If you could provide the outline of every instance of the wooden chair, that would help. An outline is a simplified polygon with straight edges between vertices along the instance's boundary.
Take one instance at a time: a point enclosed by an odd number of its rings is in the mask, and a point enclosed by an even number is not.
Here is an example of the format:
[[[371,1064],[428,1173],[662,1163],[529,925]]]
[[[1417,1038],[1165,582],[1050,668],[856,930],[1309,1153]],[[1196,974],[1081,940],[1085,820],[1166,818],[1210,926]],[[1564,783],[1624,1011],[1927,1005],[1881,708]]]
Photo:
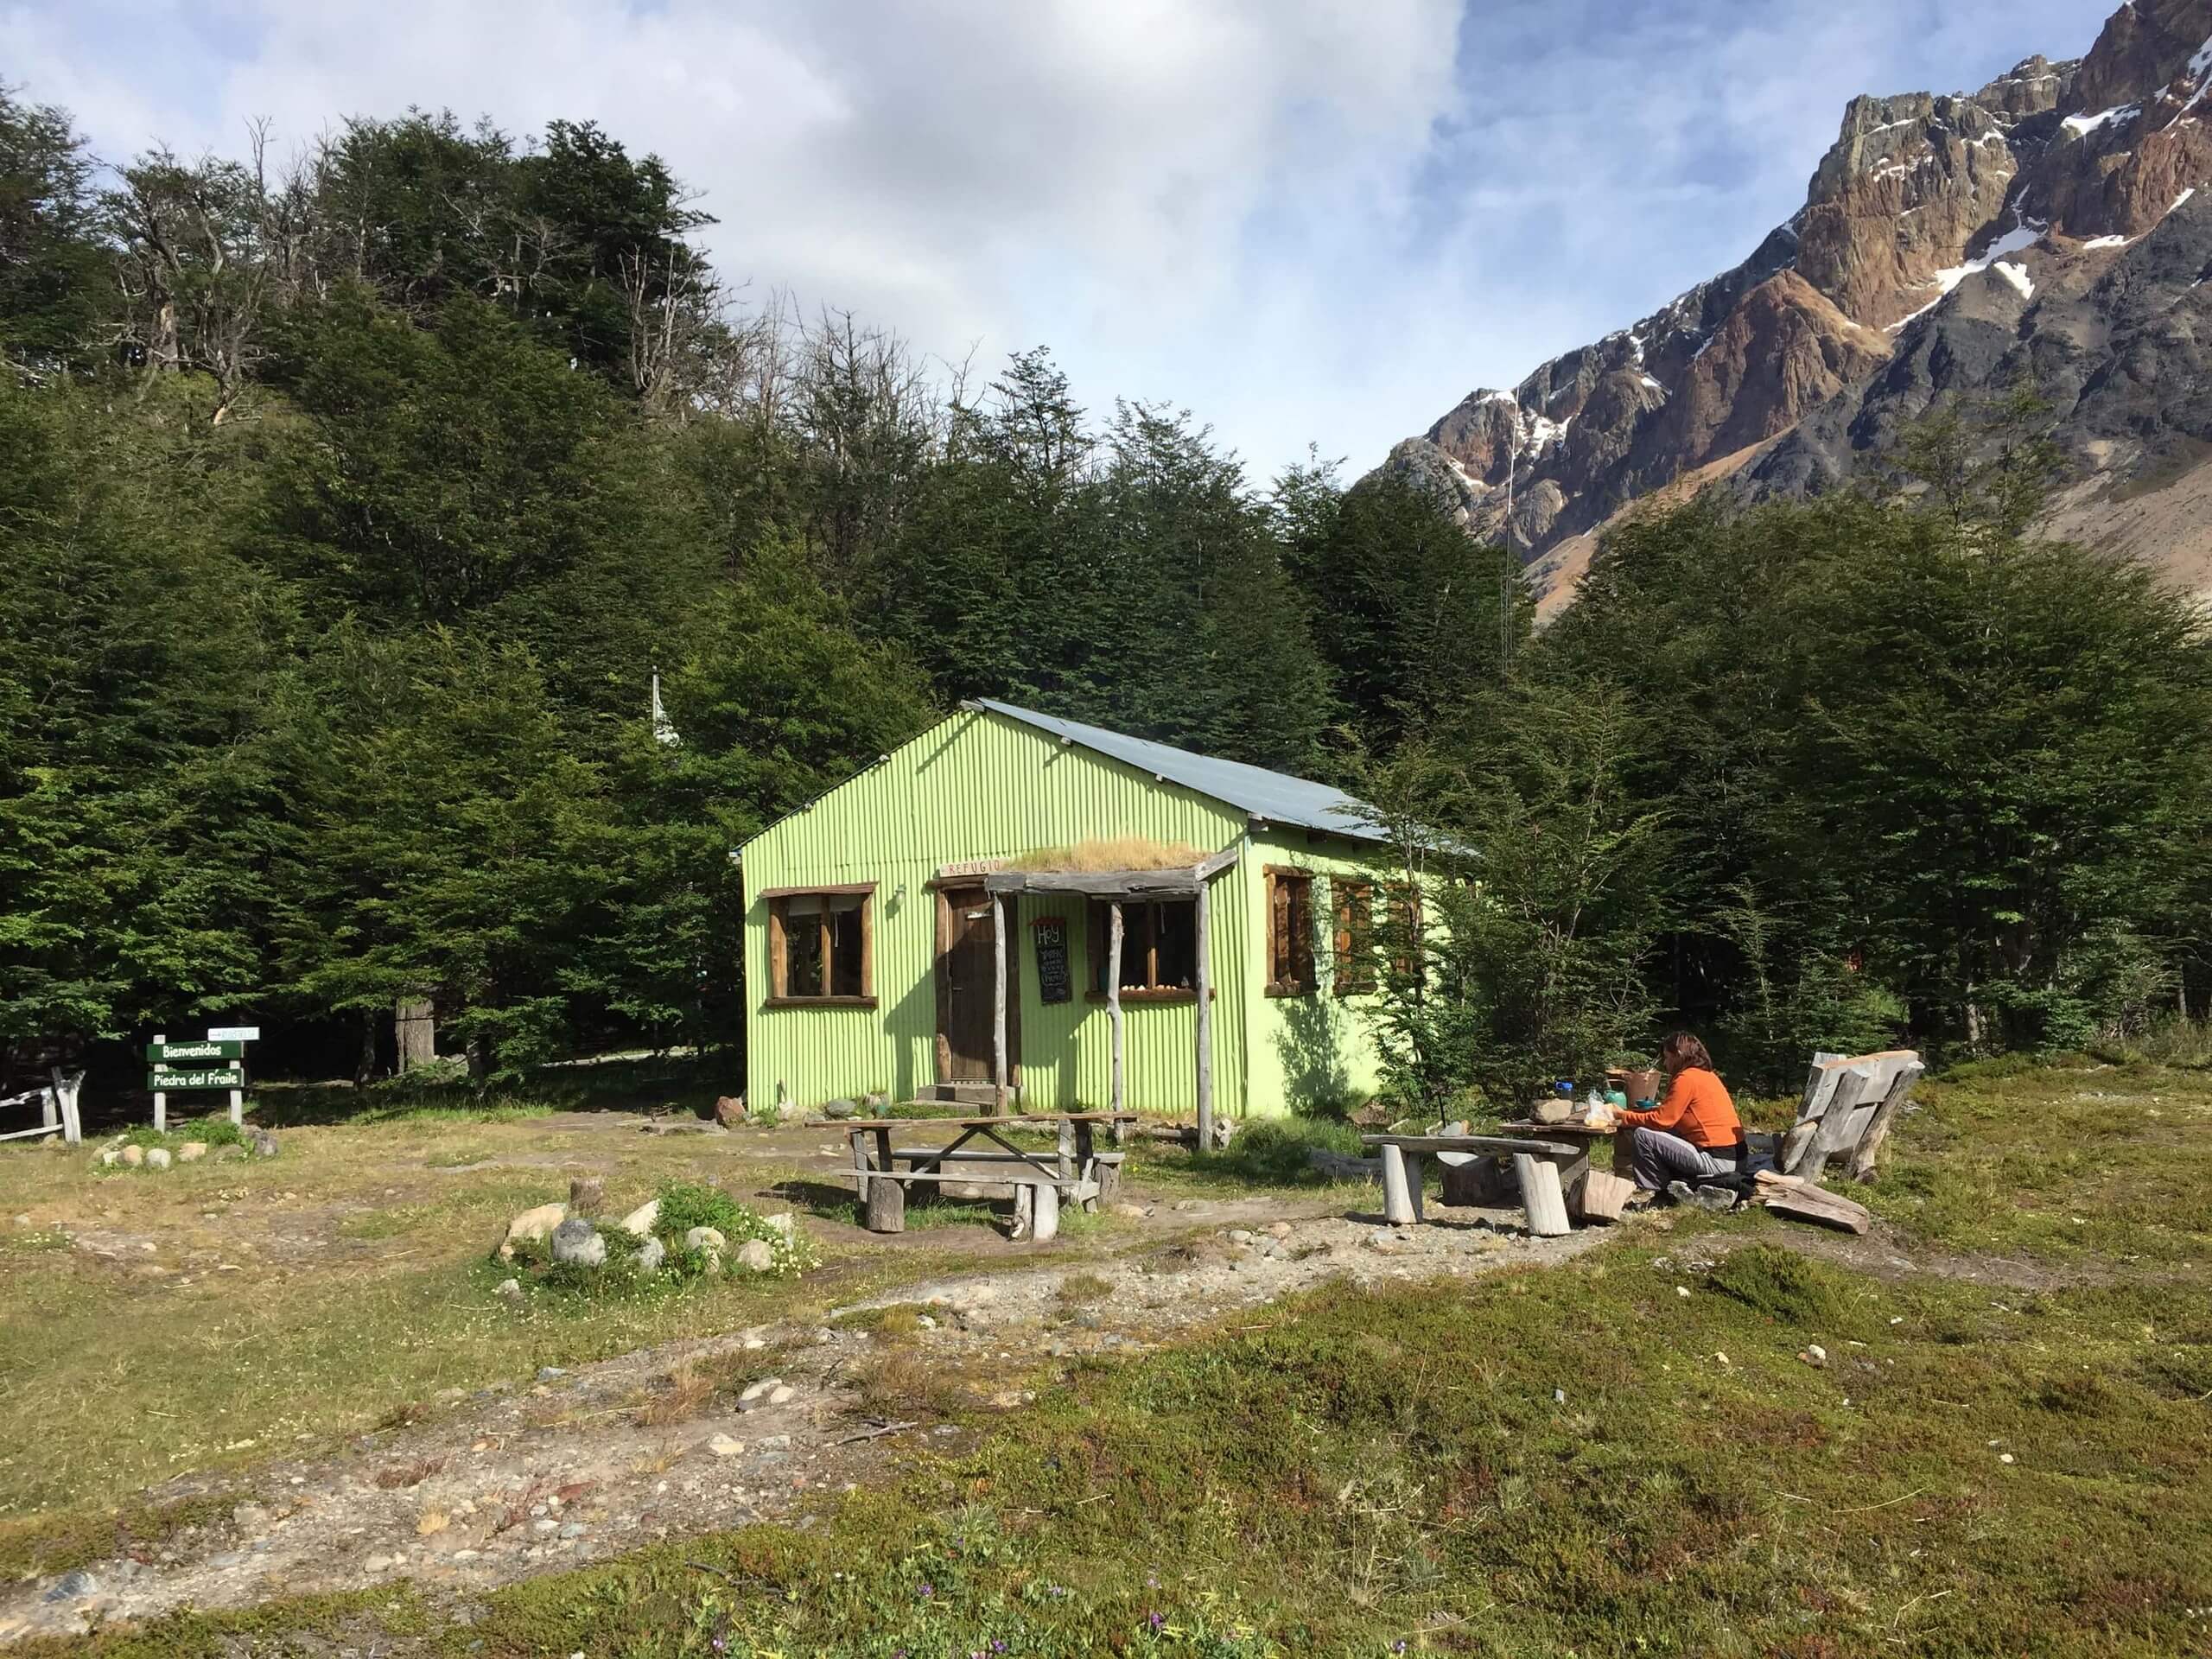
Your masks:
[[[1817,1184],[1830,1160],[1838,1162],[1860,1182],[1872,1181],[1879,1147],[1924,1068],[1916,1051],[1902,1050],[1852,1057],[1816,1053],[1803,1092],[1796,1122],[1782,1141],[1777,1161],[1781,1173]]]

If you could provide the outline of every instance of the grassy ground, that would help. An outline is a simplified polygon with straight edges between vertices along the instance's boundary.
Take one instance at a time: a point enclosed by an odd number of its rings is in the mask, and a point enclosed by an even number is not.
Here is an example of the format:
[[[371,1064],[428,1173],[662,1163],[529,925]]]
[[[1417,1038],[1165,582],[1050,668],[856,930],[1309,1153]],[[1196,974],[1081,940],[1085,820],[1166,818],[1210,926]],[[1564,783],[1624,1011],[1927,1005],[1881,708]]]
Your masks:
[[[522,1584],[456,1613],[390,1590],[213,1619],[186,1617],[98,1644],[111,1655],[320,1651],[329,1641],[385,1652],[594,1656],[1379,1653],[1404,1649],[1486,1654],[2183,1654],[2212,1649],[2212,1075],[2145,1066],[1967,1075],[1928,1088],[1871,1200],[1888,1224],[1867,1271],[1773,1248],[1808,1239],[1765,1215],[1640,1225],[1567,1268],[1374,1294],[1328,1291],[1141,1362],[1084,1365],[954,1457],[913,1457],[883,1489],[827,1502],[805,1527],[760,1527]],[[454,1365],[513,1363],[511,1351],[472,1351]],[[1945,1273],[1897,1271],[1893,1257],[1922,1259]]]
[[[485,1258],[515,1211],[566,1194],[569,1175],[604,1168],[611,1214],[645,1200],[664,1178],[723,1179],[735,1187],[774,1186],[776,1165],[736,1163],[730,1140],[549,1127],[545,1117],[416,1115],[366,1125],[286,1130],[278,1158],[94,1173],[79,1151],[16,1149],[0,1161],[0,1571],[11,1561],[10,1538],[187,1471],[234,1467],[327,1444],[445,1390],[524,1378],[543,1364],[569,1365],[674,1337],[741,1328],[927,1269],[937,1253],[839,1247],[824,1274],[795,1283],[721,1281],[658,1300],[594,1304],[547,1295],[512,1309],[488,1293],[499,1274]]]

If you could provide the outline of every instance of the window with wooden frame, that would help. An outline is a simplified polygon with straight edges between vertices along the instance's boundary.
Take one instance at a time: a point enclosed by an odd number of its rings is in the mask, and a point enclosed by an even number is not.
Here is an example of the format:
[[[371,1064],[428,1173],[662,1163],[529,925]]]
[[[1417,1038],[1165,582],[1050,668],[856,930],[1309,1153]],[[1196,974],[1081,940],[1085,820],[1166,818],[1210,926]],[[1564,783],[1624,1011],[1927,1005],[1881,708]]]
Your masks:
[[[1293,868],[1269,867],[1265,870],[1267,912],[1268,917],[1267,995],[1277,996],[1309,995],[1315,988],[1313,938],[1313,876],[1307,872]]]
[[[1335,995],[1340,997],[1371,994],[1378,984],[1374,937],[1374,884],[1368,880],[1336,876],[1331,881],[1335,918],[1334,955],[1332,984]]]
[[[1196,907],[1194,899],[1122,902],[1123,930],[1120,991],[1124,1001],[1171,1001],[1194,998],[1197,965]],[[1111,920],[1109,901],[1095,899],[1087,901],[1087,927],[1090,967],[1090,1000],[1103,1000],[1107,995]]]
[[[874,882],[816,888],[772,889],[761,895],[768,906],[769,1007],[875,1007],[873,981],[873,906]]]

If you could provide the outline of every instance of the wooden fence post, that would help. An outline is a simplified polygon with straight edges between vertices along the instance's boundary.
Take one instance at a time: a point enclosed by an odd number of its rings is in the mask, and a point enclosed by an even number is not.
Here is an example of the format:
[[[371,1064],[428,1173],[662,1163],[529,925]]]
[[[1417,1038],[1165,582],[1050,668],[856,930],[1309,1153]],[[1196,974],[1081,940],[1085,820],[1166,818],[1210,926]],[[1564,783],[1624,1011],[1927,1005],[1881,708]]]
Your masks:
[[[1196,1093],[1198,1144],[1202,1152],[1213,1149],[1213,1122],[1209,893],[1209,884],[1201,879],[1195,902],[1196,995]]]
[[[1115,899],[1110,906],[1108,987],[1108,1005],[1110,1032],[1110,1109],[1118,1115],[1123,1109],[1123,1022],[1120,995],[1124,925],[1122,903]]]
[[[990,896],[994,935],[995,985],[994,1020],[994,1070],[995,1112],[1001,1116],[1007,1113],[1008,1100],[1007,1011],[1008,966],[1006,932],[1006,906],[1003,895],[995,893]]]

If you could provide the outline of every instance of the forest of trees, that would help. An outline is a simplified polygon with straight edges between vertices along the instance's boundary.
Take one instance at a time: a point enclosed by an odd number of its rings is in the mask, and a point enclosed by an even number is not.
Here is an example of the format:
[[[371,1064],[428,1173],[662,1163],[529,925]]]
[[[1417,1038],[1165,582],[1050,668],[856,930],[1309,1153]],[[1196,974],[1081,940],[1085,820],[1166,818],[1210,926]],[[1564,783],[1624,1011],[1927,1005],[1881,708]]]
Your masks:
[[[303,155],[93,161],[66,113],[0,93],[0,1079],[218,1014],[253,1014],[289,1033],[271,1057],[367,1078],[390,1068],[395,1005],[434,1001],[442,1044],[485,1080],[613,1042],[728,1047],[741,1040],[740,886],[730,849],[970,696],[987,695],[1349,786],[1377,802],[1412,860],[1448,874],[1452,924],[1399,954],[1385,1035],[1405,1090],[1496,1090],[1648,1046],[1657,1022],[1693,1019],[1751,1072],[1899,1035],[1975,1052],[2078,1045],[2185,1008],[2207,993],[2212,658],[2201,622],[2140,575],[2030,532],[2052,468],[2029,400],[1931,422],[1900,456],[1899,488],[1738,513],[1715,500],[1641,518],[1610,539],[1577,606],[1541,634],[1511,566],[1411,486],[1313,461],[1259,481],[1189,413],[1147,401],[1086,411],[1042,347],[986,367],[932,361],[863,320],[727,293],[693,238],[708,220],[667,168],[589,124],[556,123],[528,142],[438,114],[345,121]],[[678,743],[658,741],[650,711],[656,670]]]

